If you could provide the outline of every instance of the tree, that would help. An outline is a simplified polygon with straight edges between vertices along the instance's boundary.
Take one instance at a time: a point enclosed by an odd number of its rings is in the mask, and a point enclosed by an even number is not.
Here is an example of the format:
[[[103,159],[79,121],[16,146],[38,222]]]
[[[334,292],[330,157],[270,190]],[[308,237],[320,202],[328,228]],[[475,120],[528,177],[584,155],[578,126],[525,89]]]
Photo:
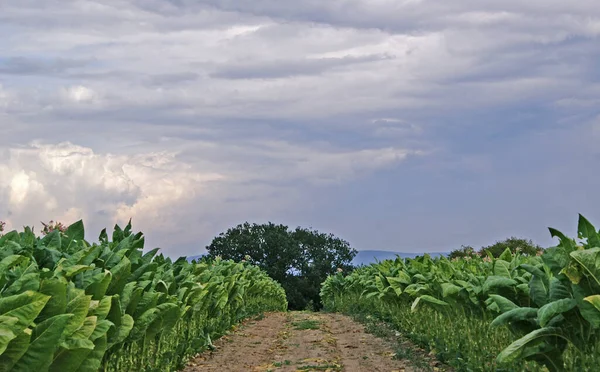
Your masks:
[[[472,246],[466,246],[462,245],[460,249],[455,250],[451,251],[448,257],[450,259],[470,257],[476,256],[477,254]]]
[[[542,252],[543,248],[535,243],[531,240],[524,239],[522,238],[511,237],[505,240],[497,242],[495,244],[488,246],[484,247],[478,252],[482,256],[487,256],[487,251],[494,257],[498,257],[508,248],[513,254],[518,252],[524,255],[534,256]]]
[[[328,275],[332,275],[339,269],[346,271],[351,271],[352,267],[350,263],[357,253],[347,242],[333,235],[298,227],[294,231],[283,225],[276,225],[270,222],[266,224],[250,224],[246,222],[219,234],[206,248],[210,257],[220,256],[224,259],[232,259],[236,261],[246,260],[262,268],[274,279],[281,283],[286,292],[290,309],[304,309],[311,306],[316,310],[321,308],[319,295],[320,285]]]

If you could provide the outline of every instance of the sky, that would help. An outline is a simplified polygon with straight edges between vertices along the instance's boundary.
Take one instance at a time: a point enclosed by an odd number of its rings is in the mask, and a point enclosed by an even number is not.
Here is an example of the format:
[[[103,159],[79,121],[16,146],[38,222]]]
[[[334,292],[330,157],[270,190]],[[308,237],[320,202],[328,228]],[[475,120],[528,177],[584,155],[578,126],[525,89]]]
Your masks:
[[[40,231],[41,221],[56,220],[68,223],[83,218],[88,240],[95,240],[101,229],[132,220],[134,230],[145,232],[147,248],[160,247],[166,256],[199,255],[216,235],[242,222],[270,222],[316,229],[343,238],[356,249],[413,252],[448,251],[466,245],[480,247],[511,236],[525,237],[546,247],[556,243],[546,229],[551,226],[575,237],[578,212],[600,227],[600,26],[600,1],[516,0],[353,0],[243,1],[221,0],[0,0],[0,217],[11,229],[33,224]]]

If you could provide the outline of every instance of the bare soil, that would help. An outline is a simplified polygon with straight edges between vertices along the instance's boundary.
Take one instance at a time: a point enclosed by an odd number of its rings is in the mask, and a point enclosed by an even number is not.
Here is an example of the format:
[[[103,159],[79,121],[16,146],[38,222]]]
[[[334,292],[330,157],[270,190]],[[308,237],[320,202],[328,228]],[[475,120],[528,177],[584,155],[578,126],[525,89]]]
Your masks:
[[[410,365],[410,360],[394,360],[394,345],[382,339],[365,332],[364,326],[341,314],[297,312],[287,313],[267,313],[262,319],[248,320],[228,335],[224,336],[215,342],[216,349],[199,355],[186,367],[185,372],[208,371],[247,371],[251,372],[284,371],[307,371],[384,372],[417,371],[421,369]]]

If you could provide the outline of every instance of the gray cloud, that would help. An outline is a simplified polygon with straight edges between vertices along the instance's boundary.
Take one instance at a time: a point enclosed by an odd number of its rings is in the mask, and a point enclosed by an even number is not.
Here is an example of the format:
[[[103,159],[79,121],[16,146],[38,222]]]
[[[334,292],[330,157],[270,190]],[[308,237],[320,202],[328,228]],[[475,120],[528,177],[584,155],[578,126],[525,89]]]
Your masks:
[[[593,195],[592,189],[561,181],[573,173],[586,172],[598,152],[589,142],[598,135],[597,116],[600,88],[596,64],[600,51],[600,2],[565,3],[557,0],[513,1],[301,1],[292,3],[270,0],[247,2],[223,0],[120,0],[67,2],[34,0],[4,4],[0,13],[0,41],[0,174],[0,205],[16,226],[48,218],[85,216],[95,228],[132,216],[157,244],[175,254],[197,252],[194,242],[205,242],[229,225],[247,220],[281,219],[293,225],[304,223],[348,235],[361,248],[396,248],[398,225],[403,225],[403,242],[419,249],[438,244],[461,245],[467,237],[483,242],[513,229],[526,232],[551,217],[586,209],[577,193]],[[531,222],[511,217],[520,203],[544,212],[529,214]],[[541,189],[547,198],[556,192],[572,203],[554,202],[523,196]],[[577,152],[556,154],[553,146]],[[440,232],[435,238],[421,224]],[[486,232],[482,221],[497,227]],[[481,206],[499,209],[493,214]],[[532,174],[548,181],[542,185]]]
[[[83,60],[65,59],[61,58],[55,59],[45,60],[37,58],[17,57],[9,57],[11,58],[0,59],[0,74],[31,75],[55,75],[64,73],[74,69],[81,68],[87,65],[90,62]]]
[[[335,58],[323,58],[292,60],[280,60],[264,61],[256,63],[240,62],[233,65],[216,66],[216,71],[210,75],[217,78],[234,79],[270,79],[281,78],[305,75],[317,75],[329,70],[355,64],[380,61],[389,58],[385,56],[374,56],[349,57]]]

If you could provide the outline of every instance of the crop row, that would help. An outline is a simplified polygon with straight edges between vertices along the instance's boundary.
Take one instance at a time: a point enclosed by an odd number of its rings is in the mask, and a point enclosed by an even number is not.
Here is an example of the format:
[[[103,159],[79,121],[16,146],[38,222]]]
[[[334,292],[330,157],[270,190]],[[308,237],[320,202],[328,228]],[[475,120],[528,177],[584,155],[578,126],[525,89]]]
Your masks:
[[[116,225],[111,239],[103,229],[98,243],[89,244],[85,239],[83,222],[79,221],[65,229],[55,229],[38,238],[29,227],[22,232],[13,231],[0,236],[0,371],[92,371],[105,370],[168,371],[180,369],[190,357],[205,348],[243,318],[262,311],[283,310],[287,308],[285,293],[280,285],[255,266],[220,260],[192,264],[184,258],[173,261],[154,250],[143,253],[144,238],[142,233],[132,233],[130,223],[123,229]]]
[[[581,215],[578,230],[579,241],[567,237],[555,229],[550,229],[551,235],[560,239],[559,245],[545,250],[541,256],[526,256],[506,250],[499,258],[492,257],[451,260],[443,257],[434,259],[426,255],[412,259],[389,260],[359,268],[347,276],[340,274],[330,277],[322,284],[321,295],[326,310],[353,313],[369,313],[391,323],[421,345],[432,350],[443,360],[459,370],[528,370],[571,371],[594,370],[600,363],[600,233]]]

